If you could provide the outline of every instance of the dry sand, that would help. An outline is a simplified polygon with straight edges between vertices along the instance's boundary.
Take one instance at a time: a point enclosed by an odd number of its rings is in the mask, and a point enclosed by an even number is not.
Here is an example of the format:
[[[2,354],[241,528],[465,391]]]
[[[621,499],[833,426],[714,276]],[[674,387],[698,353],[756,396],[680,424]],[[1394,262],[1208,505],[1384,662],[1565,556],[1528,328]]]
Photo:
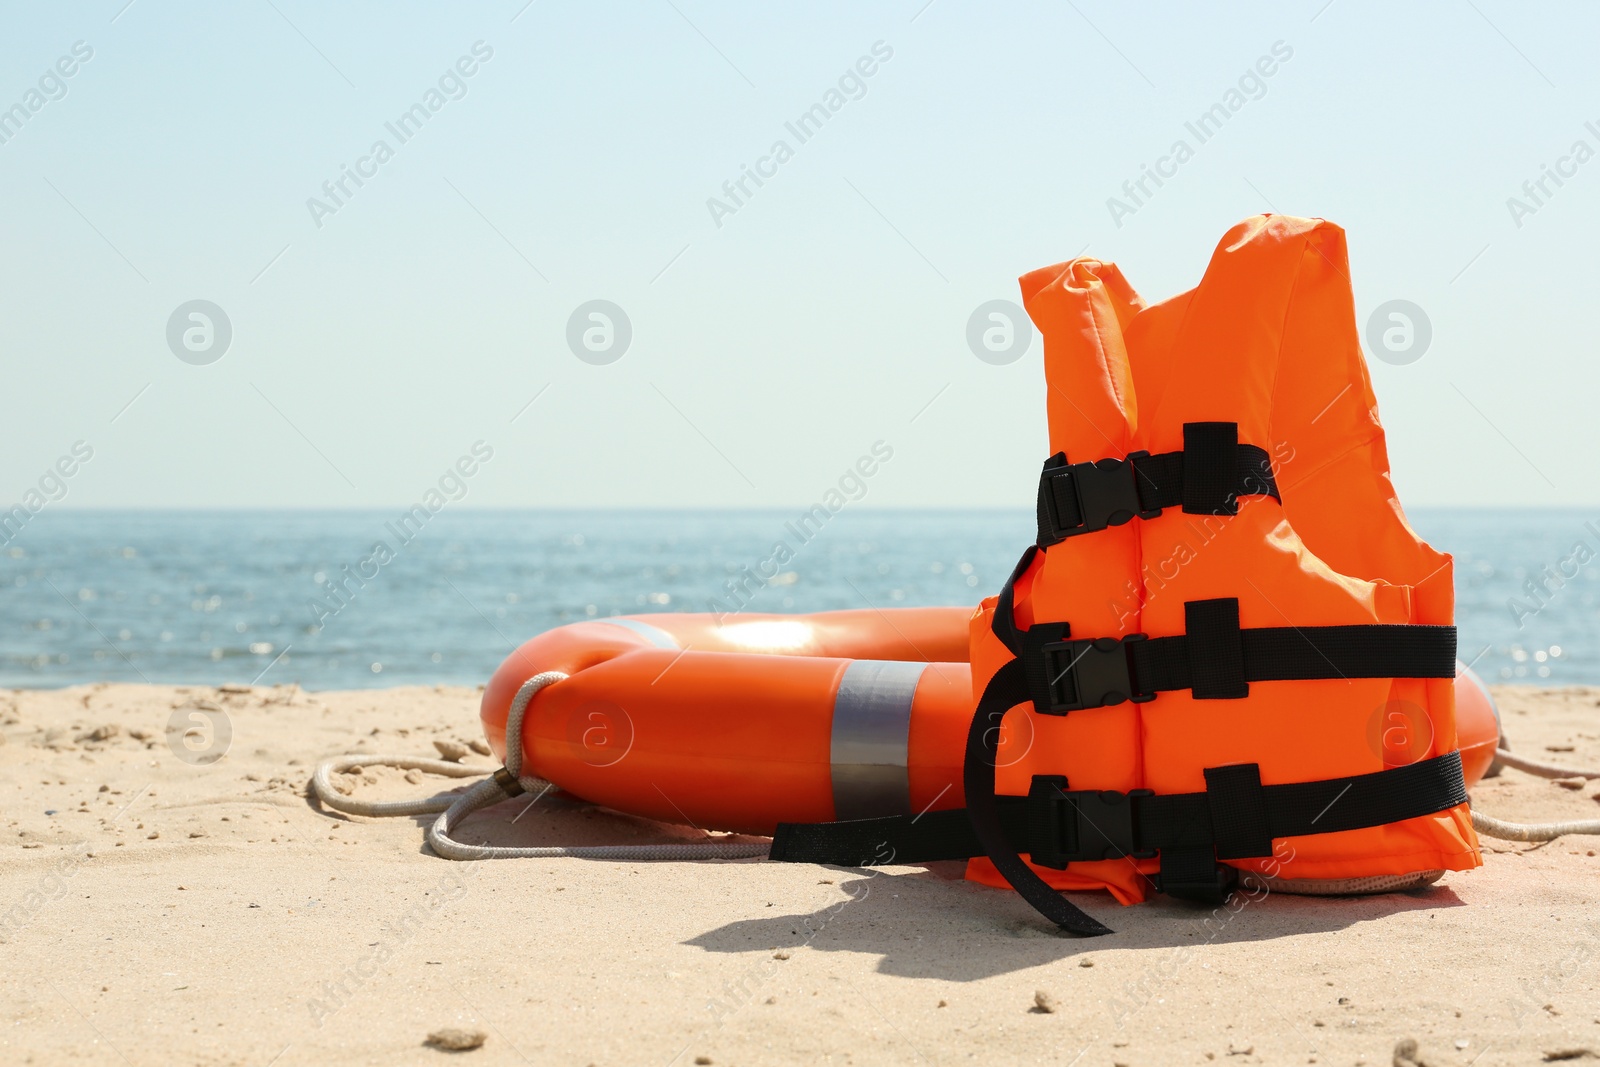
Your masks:
[[[1407,1037],[1427,1064],[1534,1064],[1553,1051],[1600,1048],[1600,838],[1565,838],[1540,847],[1488,842],[1485,866],[1418,893],[1333,901],[1277,895],[1219,914],[1166,900],[1126,909],[1097,894],[1074,898],[1119,933],[1092,941],[1056,937],[1018,897],[961,881],[959,864],[864,872],[768,863],[444,862],[423,849],[423,819],[351,820],[321,813],[305,794],[315,760],[349,750],[433,755],[432,740],[475,737],[475,691],[422,688],[340,693],[105,685],[1,694],[0,984],[2,1064],[365,1064],[418,1063],[622,1065],[800,1063],[1385,1064]],[[1588,766],[1600,765],[1600,690],[1498,689],[1510,740],[1520,751]],[[518,799],[477,817],[485,838],[505,844],[649,841],[687,834],[549,797],[530,809]],[[1475,790],[1482,810],[1510,819],[1600,818],[1595,783],[1576,791],[1511,771]],[[233,732],[227,756],[207,765],[178,757],[167,742],[173,710],[198,699],[223,707]],[[373,770],[358,788],[363,796],[400,798],[452,783]],[[481,1047],[457,1053],[423,1045],[429,1034],[449,1029],[488,1035]]]

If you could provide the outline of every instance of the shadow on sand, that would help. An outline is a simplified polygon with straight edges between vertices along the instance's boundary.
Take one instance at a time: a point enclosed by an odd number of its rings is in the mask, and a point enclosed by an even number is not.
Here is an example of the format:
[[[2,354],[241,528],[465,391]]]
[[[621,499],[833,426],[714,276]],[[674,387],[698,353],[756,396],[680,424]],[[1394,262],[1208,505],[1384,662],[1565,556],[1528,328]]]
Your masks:
[[[755,948],[795,948],[877,955],[879,974],[966,982],[1031,968],[1104,949],[1173,950],[1213,943],[1263,941],[1281,937],[1333,932],[1402,912],[1460,906],[1463,902],[1447,887],[1361,897],[1306,897],[1278,893],[1236,894],[1228,906],[1208,907],[1156,896],[1144,904],[1123,908],[1105,893],[1074,893],[1073,902],[1116,932],[1104,937],[1078,938],[1060,933],[1016,894],[964,881],[962,863],[941,863],[924,870],[869,873],[855,869],[812,867],[817,872],[835,874],[846,898],[809,914],[778,915],[728,923],[685,942],[711,952],[747,952]]]
[[[1138,906],[1122,908],[1106,893],[1074,893],[1073,902],[1116,932],[1087,940],[1062,934],[1015,894],[964,880],[964,862],[944,862],[915,868],[861,869],[795,864],[792,869],[838,887],[831,902],[811,912],[778,914],[731,922],[683,942],[717,954],[807,947],[816,951],[874,955],[879,974],[963,982],[1024,970],[1109,948],[1170,952],[1211,943],[1250,942],[1334,932],[1404,912],[1462,906],[1462,900],[1447,886],[1361,897],[1312,897],[1275,893],[1237,893],[1228,906],[1208,907],[1157,896]],[[654,844],[706,840],[701,831],[619,814],[555,790],[541,797],[518,797],[475,814],[462,826],[458,840],[498,846]],[[423,832],[437,817],[425,814],[411,820]],[[312,809],[332,818],[345,818],[308,800]],[[707,863],[707,878],[715,878],[720,862]],[[419,838],[418,851],[432,855]]]

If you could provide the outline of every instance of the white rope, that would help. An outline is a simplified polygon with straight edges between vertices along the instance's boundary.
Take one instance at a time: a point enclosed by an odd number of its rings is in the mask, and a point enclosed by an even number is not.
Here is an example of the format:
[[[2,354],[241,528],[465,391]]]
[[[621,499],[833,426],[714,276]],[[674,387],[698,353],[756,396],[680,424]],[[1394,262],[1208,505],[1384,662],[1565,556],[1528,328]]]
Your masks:
[[[417,770],[454,777],[470,777],[484,774],[483,769],[440,760],[399,756],[346,755],[325,760],[318,765],[312,779],[313,790],[324,806],[350,814],[378,817],[441,813],[427,833],[428,843],[439,856],[453,860],[536,858],[572,858],[627,861],[732,859],[767,856],[770,846],[767,842],[713,841],[673,844],[639,845],[512,847],[464,844],[450,836],[471,814],[517,795],[502,786],[499,774],[474,783],[465,793],[410,801],[379,802],[358,800],[342,795],[333,784],[332,775],[357,767],[384,766]],[[506,776],[516,781],[521,791],[535,794],[535,801],[554,785],[537,777],[521,775],[523,721],[529,701],[542,689],[569,676],[560,671],[545,671],[523,682],[513,700],[507,715],[505,766]]]
[[[764,857],[771,847],[765,842],[712,841],[676,844],[591,846],[542,846],[538,847],[472,846],[455,840],[450,834],[469,814],[507,799],[498,782],[490,779],[476,784],[433,824],[428,833],[428,844],[442,857],[453,860],[540,858],[571,858],[632,861],[728,859]]]
[[[522,746],[520,742],[526,709],[533,696],[547,686],[566,679],[568,674],[558,671],[546,671],[535,675],[523,683],[515,695],[509,708],[505,729],[505,767],[512,777],[521,779]],[[512,738],[519,739],[519,744],[512,745]],[[544,784],[541,779],[529,779]]]
[[[1549,841],[1568,834],[1581,835],[1600,835],[1600,820],[1580,820],[1554,823],[1522,824],[1503,821],[1473,810],[1471,814],[1473,825],[1478,833],[1498,839],[1531,842]],[[1501,748],[1496,750],[1496,758],[1499,762],[1539,777],[1554,779],[1582,778],[1587,779],[1600,778],[1600,771],[1572,769],[1527,759]]]
[[[352,754],[330,758],[321,762],[315,770],[312,781],[313,789],[323,806],[345,813],[373,817],[388,817],[435,813],[447,810],[458,798],[454,795],[439,795],[426,799],[384,802],[360,800],[340,793],[332,781],[332,775],[367,766],[382,766],[421,771],[451,777],[476,777],[485,773],[482,767],[464,765],[437,759],[392,755],[356,755]]]
[[[1550,841],[1567,834],[1586,835],[1600,834],[1600,820],[1590,820],[1535,824],[1521,824],[1502,821],[1473,810],[1471,814],[1474,828],[1481,834],[1499,839],[1532,842]]]
[[[1591,779],[1600,778],[1600,770],[1585,770],[1563,767],[1527,759],[1504,749],[1496,749],[1495,758],[1498,762],[1536,776],[1553,779],[1568,778],[1578,778]]]

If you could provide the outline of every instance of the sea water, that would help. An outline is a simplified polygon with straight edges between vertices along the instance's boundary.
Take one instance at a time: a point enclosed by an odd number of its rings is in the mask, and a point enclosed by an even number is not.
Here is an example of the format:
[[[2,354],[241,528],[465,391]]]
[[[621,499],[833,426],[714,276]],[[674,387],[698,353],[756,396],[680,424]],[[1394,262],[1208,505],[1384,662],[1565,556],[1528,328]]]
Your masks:
[[[445,511],[417,532],[396,529],[386,512],[42,512],[0,551],[0,686],[51,687],[106,680],[176,683],[298,683],[310,689],[482,683],[517,643],[572,620],[667,611],[791,612],[932,605],[972,606],[998,589],[1033,535],[1031,514],[1020,511],[849,511],[799,526],[789,512]],[[1600,512],[1419,511],[1410,519],[1434,545],[1455,555],[1460,655],[1488,680],[1550,685],[1600,682]]]

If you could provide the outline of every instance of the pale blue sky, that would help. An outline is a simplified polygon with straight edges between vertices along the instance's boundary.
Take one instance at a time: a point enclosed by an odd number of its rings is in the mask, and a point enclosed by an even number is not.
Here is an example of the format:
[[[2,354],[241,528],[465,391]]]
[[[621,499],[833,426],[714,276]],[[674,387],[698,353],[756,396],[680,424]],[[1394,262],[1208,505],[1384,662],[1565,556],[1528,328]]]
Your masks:
[[[1152,300],[1192,286],[1225,228],[1260,209],[1328,217],[1348,229],[1360,316],[1395,298],[1416,302],[1432,320],[1432,346],[1417,363],[1373,369],[1400,487],[1411,505],[1600,503],[1600,457],[1591,446],[1600,369],[1592,355],[1600,160],[1584,163],[1518,228],[1505,202],[1582,139],[1600,149],[1600,80],[1592,56],[1600,12],[1576,5],[1531,10],[1503,3],[1185,5],[902,3],[780,7],[695,2],[412,4],[106,2],[7,6],[0,43],[0,110],[20,102],[79,40],[94,54],[0,146],[0,352],[0,506],[18,499],[80,438],[94,449],[58,506],[397,506],[415,500],[480,439],[495,452],[470,480],[467,506],[799,506],[817,498],[880,439],[894,455],[871,480],[866,506],[1029,506],[1045,444],[1039,343],[1007,366],[979,361],[964,340],[974,307],[1015,296],[1018,274],[1086,251],[1115,261]],[[1293,54],[1147,204],[1117,225],[1106,204],[1278,42]],[[180,362],[165,340],[169,315],[195,298],[220,304],[233,324],[229,351],[210,366]],[[584,363],[567,348],[568,317],[590,299],[614,301],[632,320],[631,347],[613,364]],[[406,144],[386,129],[480,41],[493,53]],[[893,53],[803,145],[786,128],[877,44]],[[795,154],[719,228],[706,202],[782,138]],[[306,202],[382,137],[395,153],[318,228]]]

